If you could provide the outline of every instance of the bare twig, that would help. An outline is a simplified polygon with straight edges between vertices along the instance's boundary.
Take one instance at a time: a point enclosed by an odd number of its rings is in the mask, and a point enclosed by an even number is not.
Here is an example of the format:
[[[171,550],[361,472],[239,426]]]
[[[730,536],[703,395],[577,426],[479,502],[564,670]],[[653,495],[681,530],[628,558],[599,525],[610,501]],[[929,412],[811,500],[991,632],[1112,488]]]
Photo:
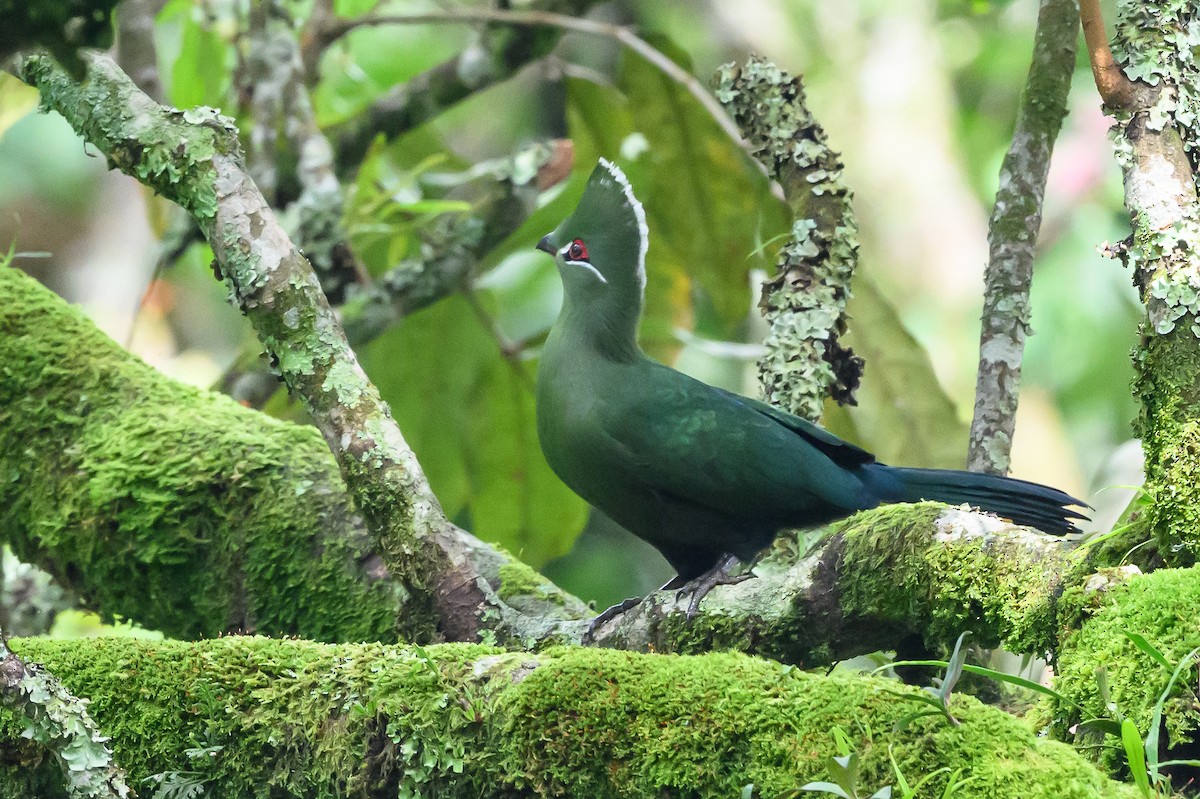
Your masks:
[[[1096,86],[1105,105],[1115,109],[1131,109],[1137,100],[1137,85],[1127,77],[1113,57],[1098,0],[1079,0],[1079,10],[1091,67]]]
[[[632,28],[546,11],[514,11],[479,9],[456,9],[452,11],[401,15],[381,15],[337,22],[329,26],[322,34],[326,42],[330,42],[359,27],[383,25],[438,24],[459,24],[477,22],[491,22],[521,26],[551,27],[613,39],[649,62],[678,84],[682,85],[709,113],[725,133],[735,142],[741,145],[741,136],[737,127],[716,100],[695,77],[637,35]]]
[[[1012,139],[1000,171],[999,186],[989,226],[990,257],[985,276],[985,290],[976,396],[967,465],[970,470],[1007,474],[1019,395],[1020,374],[1025,338],[1031,332],[1029,296],[1037,238],[1041,222],[1043,197],[1053,146],[1066,113],[1066,103],[1075,62],[1078,12],[1076,0],[1042,0],[1030,67]]]

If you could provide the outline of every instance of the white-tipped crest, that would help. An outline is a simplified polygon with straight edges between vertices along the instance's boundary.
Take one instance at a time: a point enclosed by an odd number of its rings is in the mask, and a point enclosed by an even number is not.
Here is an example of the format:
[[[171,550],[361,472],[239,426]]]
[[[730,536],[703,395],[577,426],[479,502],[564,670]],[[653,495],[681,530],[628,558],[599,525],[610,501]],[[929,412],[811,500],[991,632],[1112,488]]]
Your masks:
[[[648,248],[648,227],[643,206],[634,195],[631,184],[621,169],[611,162],[604,158],[600,158],[599,162],[618,184],[622,189],[628,201],[634,212],[638,227],[639,235],[638,277],[641,288],[644,290],[646,282],[645,259]]]

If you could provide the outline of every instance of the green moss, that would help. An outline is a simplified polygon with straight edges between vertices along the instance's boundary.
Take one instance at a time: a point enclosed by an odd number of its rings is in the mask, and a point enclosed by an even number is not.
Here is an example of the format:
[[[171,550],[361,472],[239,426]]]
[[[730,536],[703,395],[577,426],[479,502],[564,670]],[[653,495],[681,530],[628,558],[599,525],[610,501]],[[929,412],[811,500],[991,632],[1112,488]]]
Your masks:
[[[937,503],[887,505],[852,517],[839,527],[845,551],[838,584],[842,587],[841,606],[844,614],[909,626],[930,641],[951,642],[968,629],[984,647],[1002,643],[1011,651],[1043,653],[1052,650],[1056,632],[1054,603],[1057,578],[1051,578],[1055,558],[1061,558],[1057,544],[1048,541],[1041,554],[1024,538],[996,535],[930,535],[947,506]]]
[[[1134,388],[1141,401],[1142,411],[1137,427],[1145,452],[1146,489],[1153,501],[1149,513],[1151,526],[1163,557],[1172,565],[1191,565],[1200,555],[1200,455],[1200,420],[1200,387],[1195,380],[1200,371],[1200,344],[1187,330],[1179,329],[1167,335],[1151,337],[1136,358],[1138,376]]]
[[[1151,712],[1171,674],[1135,645],[1125,633],[1138,633],[1162,653],[1173,666],[1200,644],[1200,629],[1194,622],[1200,614],[1200,568],[1183,569],[1163,569],[1147,575],[1125,576],[1090,594],[1081,614],[1091,616],[1078,630],[1064,637],[1057,664],[1056,689],[1074,704],[1056,704],[1055,729],[1062,736],[1083,719],[1112,717],[1100,693],[1096,670],[1104,668],[1113,703],[1146,734]],[[1164,716],[1171,746],[1192,742],[1200,728],[1200,713],[1184,683],[1193,682],[1184,677],[1175,689],[1177,699],[1166,704]],[[1110,767],[1119,765],[1120,757],[1114,749],[1098,750]],[[1081,738],[1095,735],[1081,731]]]
[[[25,640],[13,646],[23,656],[42,661],[76,694],[92,697],[91,712],[135,785],[151,774],[190,772],[214,796],[325,799],[335,797],[437,796],[734,797],[750,781],[767,797],[824,776],[824,758],[834,753],[832,729],[845,729],[863,758],[863,783],[878,787],[892,781],[887,759],[889,744],[910,779],[947,767],[963,767],[977,777],[969,794],[977,799],[1091,799],[1133,796],[1131,790],[1108,781],[1065,745],[1036,738],[1020,721],[965,696],[953,701],[960,728],[930,719],[893,735],[891,725],[917,707],[889,693],[898,683],[855,675],[818,676],[742,655],[662,656],[563,647],[534,655],[464,645],[420,647],[333,645],[236,637],[201,643],[149,642],[110,639],[64,642]],[[59,799],[50,764],[17,766],[0,755],[0,799]],[[0,710],[0,752],[13,753],[23,723]]]
[[[370,554],[369,537],[353,520],[336,465],[317,430],[274,420],[219,396],[170,381],[99,333],[85,317],[16,269],[0,269],[0,433],[0,536],[26,561],[45,564],[107,616],[119,614],[177,637],[211,636],[250,625],[259,631],[329,640],[395,640],[403,597],[394,595],[392,581],[365,579],[358,564]]]
[[[540,601],[549,601],[560,606],[564,606],[565,600],[560,590],[532,568],[521,562],[511,558],[499,567],[498,573],[500,584],[498,595],[500,599],[515,607],[514,602],[519,602],[519,597],[533,597]]]

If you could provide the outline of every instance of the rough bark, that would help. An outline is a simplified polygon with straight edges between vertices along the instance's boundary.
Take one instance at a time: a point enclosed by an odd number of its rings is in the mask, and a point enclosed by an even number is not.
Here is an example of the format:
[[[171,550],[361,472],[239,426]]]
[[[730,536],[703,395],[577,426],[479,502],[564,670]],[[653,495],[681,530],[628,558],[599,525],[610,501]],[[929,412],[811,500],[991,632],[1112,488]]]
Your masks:
[[[715,94],[737,122],[750,150],[782,188],[794,220],[791,235],[779,253],[776,275],[763,285],[760,307],[771,329],[764,343],[767,351],[758,364],[764,400],[814,422],[820,418],[826,396],[842,404],[853,404],[864,362],[838,341],[846,326],[845,309],[857,260],[857,226],[851,205],[852,194],[843,181],[840,156],[828,146],[824,129],[808,110],[801,81],[767,61],[755,57],[742,66],[727,65],[717,70]]]
[[[1197,195],[1197,155],[1200,151],[1200,69],[1194,55],[1200,44],[1200,30],[1194,4],[1180,0],[1120,4],[1114,50],[1126,78],[1120,82],[1107,72],[1105,80],[1125,88],[1109,92],[1122,106],[1110,109],[1116,118],[1112,135],[1125,183],[1125,202],[1134,230],[1130,241],[1119,249],[1148,308],[1141,345],[1135,352],[1135,391],[1143,406],[1136,426],[1145,450],[1146,491],[1152,498],[1150,524],[1162,555],[1171,565],[1190,565],[1200,556],[1200,489],[1195,454],[1200,444],[1200,255],[1200,200]]]
[[[975,407],[967,463],[967,469],[1007,475],[1017,410],[1024,342],[1031,331],[1030,291],[1036,245],[1041,222],[1043,196],[1053,147],[1063,120],[1075,62],[1079,7],[1078,0],[1042,0],[1030,67],[1012,139],[1001,168],[994,209],[989,222],[989,261],[986,271]]]
[[[115,639],[67,642],[23,641],[17,647],[22,656],[42,661],[73,690],[92,697],[92,710],[134,781],[160,775],[161,784],[199,783],[210,796],[328,798],[418,796],[732,797],[752,782],[759,796],[776,796],[824,775],[824,759],[837,753],[831,729],[843,729],[861,756],[860,783],[873,789],[893,781],[888,750],[912,782],[944,766],[969,770],[974,799],[1098,799],[1134,796],[1132,788],[1109,781],[1066,745],[1036,737],[1021,721],[968,697],[955,696],[951,709],[961,725],[925,718],[888,737],[888,747],[876,736],[921,706],[892,692],[917,693],[894,681],[854,674],[816,675],[733,653],[672,657],[566,648],[540,653],[507,653],[479,646],[318,645],[308,642],[233,637],[215,641],[149,643]],[[46,767],[0,759],[0,799],[60,799],[60,778]],[[28,754],[20,720],[0,713],[0,751]],[[938,795],[947,777],[944,771],[928,784]]]

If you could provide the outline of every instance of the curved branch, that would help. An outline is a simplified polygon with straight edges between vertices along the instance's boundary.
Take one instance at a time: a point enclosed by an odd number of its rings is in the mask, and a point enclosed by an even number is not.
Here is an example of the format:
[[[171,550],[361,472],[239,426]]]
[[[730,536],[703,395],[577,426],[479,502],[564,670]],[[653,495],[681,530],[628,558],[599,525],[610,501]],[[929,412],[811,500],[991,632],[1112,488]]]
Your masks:
[[[457,9],[453,11],[397,15],[378,15],[333,23],[321,34],[329,41],[333,41],[355,29],[366,26],[428,24],[460,24],[476,22],[490,22],[529,27],[552,27],[586,34],[611,38],[648,61],[672,80],[681,85],[709,112],[722,130],[735,142],[741,145],[741,134],[719,103],[698,79],[637,35],[631,28],[547,11],[515,11],[484,9]]]
[[[1140,103],[1140,92],[1137,84],[1129,79],[1113,57],[1098,0],[1079,0],[1079,11],[1090,63],[1096,87],[1105,105],[1113,109],[1132,110]]]

